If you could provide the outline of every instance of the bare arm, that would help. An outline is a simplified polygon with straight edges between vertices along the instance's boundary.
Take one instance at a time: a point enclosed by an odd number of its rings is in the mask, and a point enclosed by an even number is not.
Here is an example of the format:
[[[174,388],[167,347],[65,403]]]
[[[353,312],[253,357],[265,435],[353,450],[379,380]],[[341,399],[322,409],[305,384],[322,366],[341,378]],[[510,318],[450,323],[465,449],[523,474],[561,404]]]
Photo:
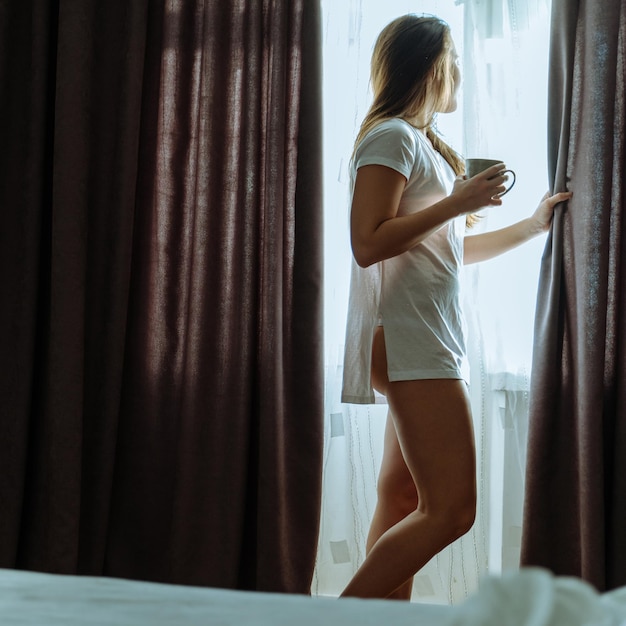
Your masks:
[[[404,176],[392,169],[381,165],[367,165],[358,169],[351,210],[351,240],[354,257],[360,266],[365,267],[382,260],[396,256],[412,248],[443,225],[458,216],[472,212],[489,205],[501,205],[502,201],[495,196],[505,190],[503,185],[504,177],[498,174],[507,166],[499,164],[468,180],[457,179],[451,195],[418,212],[403,216],[397,216],[400,199],[406,183]]]
[[[516,247],[548,230],[552,218],[554,207],[559,203],[567,200],[572,196],[571,192],[563,192],[551,196],[547,194],[543,197],[538,207],[532,216],[510,226],[494,231],[471,236],[466,236],[464,242],[464,264],[470,264],[490,259]]]

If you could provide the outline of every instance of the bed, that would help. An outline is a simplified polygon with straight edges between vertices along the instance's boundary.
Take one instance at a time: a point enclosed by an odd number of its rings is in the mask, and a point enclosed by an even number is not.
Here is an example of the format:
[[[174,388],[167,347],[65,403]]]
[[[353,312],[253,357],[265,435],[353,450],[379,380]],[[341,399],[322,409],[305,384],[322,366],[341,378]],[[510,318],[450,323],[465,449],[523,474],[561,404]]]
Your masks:
[[[121,625],[126,626],[206,626],[405,626],[462,626],[546,626],[551,625],[626,626],[626,588],[601,595],[581,581],[571,578],[555,578],[542,569],[529,568],[484,580],[478,593],[456,607],[387,601],[325,598],[180,586],[106,578],[66,576],[0,569],[0,624],[27,626]]]

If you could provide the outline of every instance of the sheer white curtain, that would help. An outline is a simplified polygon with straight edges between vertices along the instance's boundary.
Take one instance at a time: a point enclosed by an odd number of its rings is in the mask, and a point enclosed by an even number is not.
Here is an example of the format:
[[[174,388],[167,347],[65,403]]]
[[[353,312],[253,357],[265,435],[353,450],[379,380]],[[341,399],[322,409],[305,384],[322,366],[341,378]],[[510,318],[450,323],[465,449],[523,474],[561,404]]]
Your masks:
[[[453,115],[439,116],[438,129],[461,154],[502,159],[516,171],[518,180],[502,208],[486,212],[477,230],[496,228],[529,215],[546,189],[545,130],[549,0],[439,0],[386,0],[383,4],[374,0],[322,0],[324,27],[325,217],[326,429],[323,500],[319,550],[313,593],[337,596],[364,558],[365,540],[376,500],[375,485],[381,457],[386,405],[356,406],[339,403],[351,252],[348,237],[348,164],[356,131],[369,103],[369,61],[374,40],[383,26],[396,16],[409,12],[437,14],[450,24],[457,49],[464,61],[463,106]],[[479,499],[477,520],[473,530],[428,563],[415,578],[413,600],[452,604],[472,593],[485,573],[517,566],[520,545],[529,365],[538,268],[543,238],[490,262],[467,268],[465,305],[469,326],[468,346],[472,376],[471,390],[477,446]]]

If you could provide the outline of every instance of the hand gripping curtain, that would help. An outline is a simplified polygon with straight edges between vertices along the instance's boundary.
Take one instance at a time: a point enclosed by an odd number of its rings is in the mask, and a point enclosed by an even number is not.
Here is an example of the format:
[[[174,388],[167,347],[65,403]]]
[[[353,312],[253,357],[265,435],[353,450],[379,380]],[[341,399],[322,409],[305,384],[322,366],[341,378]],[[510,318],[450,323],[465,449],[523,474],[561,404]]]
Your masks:
[[[626,584],[626,232],[625,77],[626,7],[622,0],[553,0],[549,96],[549,167],[553,191],[573,190],[572,201],[557,208],[542,262],[535,331],[522,555],[522,564],[545,566],[560,575],[579,576],[603,590]]]
[[[188,584],[308,593],[316,552],[321,478],[322,416],[320,68],[320,20],[318,3],[307,0],[130,0],[123,2],[0,2],[0,566],[60,573],[102,575]]]

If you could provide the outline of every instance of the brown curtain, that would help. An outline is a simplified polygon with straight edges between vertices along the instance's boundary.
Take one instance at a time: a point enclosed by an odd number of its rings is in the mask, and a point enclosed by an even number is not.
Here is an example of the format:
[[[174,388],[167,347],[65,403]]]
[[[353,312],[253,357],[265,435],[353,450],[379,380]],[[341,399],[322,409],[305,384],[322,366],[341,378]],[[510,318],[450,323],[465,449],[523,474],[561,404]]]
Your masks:
[[[178,583],[308,593],[316,552],[321,478],[322,425],[320,11],[316,0],[235,0],[231,2],[142,0],[61,2],[0,0],[0,395],[0,567],[135,578]]]
[[[602,590],[626,584],[626,198],[626,115],[626,6],[622,0],[553,0],[549,108],[549,166],[554,191],[571,190],[574,194],[568,205],[557,209],[542,264],[536,324],[522,554],[522,564],[545,566],[558,574],[580,576]]]

